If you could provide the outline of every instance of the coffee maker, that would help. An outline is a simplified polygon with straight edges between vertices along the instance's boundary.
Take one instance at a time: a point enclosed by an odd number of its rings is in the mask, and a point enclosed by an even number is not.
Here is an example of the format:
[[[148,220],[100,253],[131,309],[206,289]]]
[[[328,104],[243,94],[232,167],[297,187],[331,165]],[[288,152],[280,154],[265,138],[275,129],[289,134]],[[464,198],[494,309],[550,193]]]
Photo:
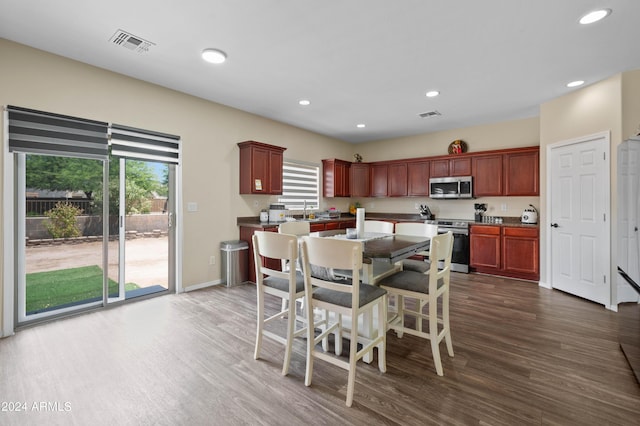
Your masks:
[[[487,209],[487,205],[483,203],[474,203],[475,215],[475,221],[478,222],[482,222],[482,218],[484,213]]]

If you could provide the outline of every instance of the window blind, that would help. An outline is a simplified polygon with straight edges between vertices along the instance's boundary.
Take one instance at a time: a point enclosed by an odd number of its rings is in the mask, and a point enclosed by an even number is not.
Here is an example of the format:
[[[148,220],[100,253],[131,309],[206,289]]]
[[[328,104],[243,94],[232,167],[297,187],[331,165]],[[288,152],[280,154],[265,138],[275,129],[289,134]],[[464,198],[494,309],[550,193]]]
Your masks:
[[[110,136],[111,154],[116,157],[120,157],[141,160],[153,161],[176,164],[180,163],[180,136],[166,134],[114,124],[112,124],[110,130]]]
[[[285,205],[286,209],[293,210],[303,210],[305,201],[308,208],[319,208],[319,165],[290,160],[283,161],[283,194],[278,198],[278,202]]]
[[[9,152],[15,152],[60,155],[104,160],[108,158],[108,127],[107,123],[29,109],[13,106],[7,106]]]

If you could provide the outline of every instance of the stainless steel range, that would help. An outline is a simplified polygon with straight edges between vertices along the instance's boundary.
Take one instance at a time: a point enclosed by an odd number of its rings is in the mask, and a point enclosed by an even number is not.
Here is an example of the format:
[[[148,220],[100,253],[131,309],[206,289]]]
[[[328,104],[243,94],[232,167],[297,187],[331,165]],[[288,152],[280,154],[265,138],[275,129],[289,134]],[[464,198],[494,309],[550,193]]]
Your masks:
[[[440,234],[452,231],[454,239],[453,246],[451,270],[457,272],[468,273],[469,271],[470,250],[469,245],[469,221],[457,219],[439,219],[435,220],[427,220],[426,223],[438,225],[438,233]]]

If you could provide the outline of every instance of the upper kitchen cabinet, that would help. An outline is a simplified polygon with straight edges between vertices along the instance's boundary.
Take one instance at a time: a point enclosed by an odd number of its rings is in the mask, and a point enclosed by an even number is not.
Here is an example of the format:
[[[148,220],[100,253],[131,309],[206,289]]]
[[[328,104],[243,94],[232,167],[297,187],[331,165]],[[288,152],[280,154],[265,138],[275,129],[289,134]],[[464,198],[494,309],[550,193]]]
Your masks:
[[[472,158],[473,168],[473,193],[475,197],[486,196],[501,196],[503,189],[503,156],[498,153],[493,155],[476,155]]]
[[[539,196],[539,147],[534,148],[530,148],[508,152],[503,155],[504,179],[504,196]]]
[[[473,164],[474,192],[474,197],[491,196],[539,196],[539,147],[528,147],[507,150],[495,151],[491,153],[472,155]]]
[[[465,157],[449,158],[442,158],[432,159],[430,163],[430,177],[437,177],[470,176],[472,169],[472,160],[470,156],[463,156]]]
[[[370,194],[370,165],[367,163],[352,163],[350,169],[350,197],[368,197]]]
[[[407,196],[429,196],[430,161],[409,161],[407,164]]]
[[[240,151],[240,194],[264,194],[277,195],[282,194],[283,184],[283,153],[286,148],[270,145],[264,143],[253,141],[245,141],[238,144]]]
[[[407,162],[393,162],[388,164],[388,183],[387,188],[389,197],[403,197],[408,195],[408,167]]]
[[[347,161],[336,159],[328,159],[322,160],[323,168],[323,197],[350,197],[350,171],[351,163]]]
[[[386,197],[388,194],[388,164],[384,163],[374,163],[370,165],[370,197]]]

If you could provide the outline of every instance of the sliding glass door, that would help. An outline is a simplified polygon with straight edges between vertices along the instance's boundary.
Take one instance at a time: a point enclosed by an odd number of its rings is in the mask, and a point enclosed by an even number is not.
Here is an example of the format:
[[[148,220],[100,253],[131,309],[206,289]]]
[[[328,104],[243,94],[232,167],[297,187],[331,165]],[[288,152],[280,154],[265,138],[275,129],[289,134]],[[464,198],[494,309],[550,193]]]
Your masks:
[[[104,267],[105,259],[104,255],[102,201],[94,196],[101,194],[105,164],[102,160],[31,154],[16,154],[16,187],[17,191],[16,216],[18,220],[16,245],[18,278],[17,293],[18,321],[22,322],[102,304],[105,273]],[[118,283],[111,281],[111,288]]]
[[[119,277],[119,286],[109,291],[109,303],[166,291],[173,291],[175,287],[173,278],[175,261],[173,218],[174,170],[175,166],[164,163],[121,158],[112,160],[110,176],[112,190],[110,194],[111,208],[110,223],[118,225],[113,227],[112,233],[119,237],[109,242],[110,269]]]
[[[9,106],[5,114],[8,129],[6,143],[11,161],[7,180],[13,188],[13,210],[7,221],[13,228],[12,272],[15,282],[14,292],[5,300],[15,300],[14,322],[19,325],[89,308],[122,302],[138,297],[175,291],[176,241],[175,215],[177,194],[176,177],[180,159],[180,137],[118,125]]]

